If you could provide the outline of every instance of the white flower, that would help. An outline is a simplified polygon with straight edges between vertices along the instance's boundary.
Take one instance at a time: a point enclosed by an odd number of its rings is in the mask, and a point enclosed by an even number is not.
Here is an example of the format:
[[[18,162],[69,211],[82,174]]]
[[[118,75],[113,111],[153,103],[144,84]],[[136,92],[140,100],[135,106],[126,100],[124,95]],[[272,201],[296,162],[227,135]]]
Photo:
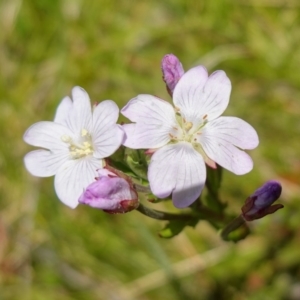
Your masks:
[[[73,208],[77,207],[79,197],[87,186],[92,183],[97,175],[96,170],[103,167],[103,158],[107,157],[114,153],[123,142],[124,132],[121,126],[116,123],[119,114],[119,110],[116,104],[112,100],[107,100],[100,103],[92,110],[90,100],[88,94],[81,87],[74,87],[72,91],[73,102],[69,97],[65,97],[58,107],[54,122],[44,121],[33,124],[24,134],[24,141],[31,145],[44,148],[30,152],[24,158],[26,168],[32,175],[40,177],[47,177],[55,175],[55,188],[58,198],[65,204]]]
[[[206,178],[206,172],[205,161],[210,167],[216,168],[216,163],[238,175],[244,174],[250,171],[253,166],[252,160],[242,149],[254,149],[259,143],[257,134],[253,127],[241,119],[233,117],[220,117],[228,105],[231,89],[231,82],[223,71],[216,71],[208,77],[207,71],[202,65],[189,70],[180,78],[173,92],[173,100],[175,107],[163,100],[150,95],[140,95],[130,100],[128,104],[121,110],[122,114],[136,124],[127,124],[123,126],[127,137],[124,143],[125,146],[136,149],[156,149],[151,159],[148,171],[148,177],[152,192],[158,197],[163,198],[169,196],[172,192],[172,199],[175,206],[179,208],[187,207],[198,198],[204,186]]]

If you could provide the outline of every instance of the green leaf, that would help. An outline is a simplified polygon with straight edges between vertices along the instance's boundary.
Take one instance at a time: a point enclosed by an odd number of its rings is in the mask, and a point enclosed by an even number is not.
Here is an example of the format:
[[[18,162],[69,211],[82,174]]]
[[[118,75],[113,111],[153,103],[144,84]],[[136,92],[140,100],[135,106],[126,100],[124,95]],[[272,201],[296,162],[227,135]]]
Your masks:
[[[131,170],[124,160],[125,154],[125,147],[123,146],[121,146],[116,152],[107,159],[106,160],[110,166],[119,170],[126,174],[133,174]]]
[[[148,181],[147,174],[148,165],[147,158],[145,154],[145,151],[141,150],[137,150],[126,148],[125,149],[125,160],[130,169],[139,177],[143,179]]]
[[[189,220],[175,220],[169,221],[163,229],[159,232],[159,236],[163,238],[171,238],[177,235],[187,226],[196,227],[194,226],[198,223],[198,219],[193,219]]]

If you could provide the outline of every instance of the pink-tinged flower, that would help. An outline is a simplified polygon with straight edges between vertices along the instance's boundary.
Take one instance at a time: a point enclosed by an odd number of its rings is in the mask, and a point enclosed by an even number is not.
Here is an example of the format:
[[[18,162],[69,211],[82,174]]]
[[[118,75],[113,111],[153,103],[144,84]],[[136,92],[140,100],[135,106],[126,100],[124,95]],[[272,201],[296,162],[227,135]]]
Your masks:
[[[55,188],[58,198],[65,204],[74,209],[78,204],[78,200],[83,191],[94,179],[97,174],[96,170],[103,167],[104,158],[109,156],[115,152],[123,142],[124,136],[124,132],[121,126],[116,123],[119,114],[119,110],[116,104],[112,100],[107,100],[100,103],[92,109],[88,94],[81,87],[75,87],[72,91],[73,102],[70,97],[65,97],[58,107],[54,122],[44,121],[33,124],[24,134],[24,141],[33,146],[44,148],[27,153],[24,159],[26,168],[32,175],[40,177],[47,177],[55,175]]]
[[[167,89],[170,95],[172,96],[174,90],[177,83],[184,73],[184,70],[182,65],[178,58],[174,55],[172,54],[168,54],[163,57],[161,64],[161,67],[163,75],[163,79],[166,84]]]
[[[283,208],[283,205],[279,204],[272,205],[281,195],[282,188],[279,182],[271,180],[267,182],[261,187],[255,191],[252,195],[248,197],[242,209],[242,213],[243,217],[246,221],[250,221],[261,218],[269,214],[273,213],[279,209]]]
[[[241,150],[256,148],[259,142],[257,134],[253,127],[241,119],[234,117],[220,117],[228,105],[231,89],[231,83],[224,71],[217,71],[208,76],[207,71],[202,65],[191,69],[182,76],[174,89],[173,100],[175,107],[163,100],[150,95],[139,95],[131,100],[120,112],[134,123],[123,125],[126,135],[125,146],[135,149],[156,149],[149,164],[148,177],[153,194],[160,198],[165,198],[171,194],[174,205],[179,208],[187,207],[198,198],[204,186],[206,178],[206,171],[205,162],[215,169],[216,163],[238,175],[244,174],[253,169],[253,163],[249,155]]]
[[[137,208],[138,204],[138,196],[131,182],[125,178],[120,177],[115,173],[106,169],[102,169],[98,170],[99,177],[95,178],[98,180],[88,186],[79,199],[79,203],[85,204],[95,208],[97,208],[109,213],[125,213]]]

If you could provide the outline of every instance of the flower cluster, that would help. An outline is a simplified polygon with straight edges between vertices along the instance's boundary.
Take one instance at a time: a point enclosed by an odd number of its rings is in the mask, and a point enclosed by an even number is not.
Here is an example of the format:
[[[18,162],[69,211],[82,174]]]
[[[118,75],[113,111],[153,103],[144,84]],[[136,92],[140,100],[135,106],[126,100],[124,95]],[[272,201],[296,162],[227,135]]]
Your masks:
[[[87,93],[81,87],[75,87],[72,91],[72,99],[66,96],[59,105],[53,122],[45,121],[34,124],[24,133],[24,140],[30,145],[42,148],[28,153],[25,157],[25,166],[31,174],[41,177],[55,176],[54,183],[58,199],[73,209],[80,203],[86,204],[111,212],[126,212],[137,207],[138,199],[134,185],[114,172],[108,170],[108,159],[121,145],[133,149],[144,149],[150,154],[147,175],[151,192],[159,198],[172,197],[173,203],[177,208],[187,207],[199,198],[206,181],[206,165],[211,168],[222,167],[238,175],[248,173],[254,167],[250,157],[244,150],[254,149],[260,143],[255,129],[242,119],[222,115],[228,105],[231,91],[231,83],[224,71],[216,71],[209,76],[204,66],[197,66],[185,72],[179,60],[173,54],[165,56],[162,62],[163,79],[172,98],[173,104],[149,94],[141,94],[133,98],[122,108],[121,113],[132,122],[122,125],[117,124],[119,110],[114,101],[106,100],[92,107]]]

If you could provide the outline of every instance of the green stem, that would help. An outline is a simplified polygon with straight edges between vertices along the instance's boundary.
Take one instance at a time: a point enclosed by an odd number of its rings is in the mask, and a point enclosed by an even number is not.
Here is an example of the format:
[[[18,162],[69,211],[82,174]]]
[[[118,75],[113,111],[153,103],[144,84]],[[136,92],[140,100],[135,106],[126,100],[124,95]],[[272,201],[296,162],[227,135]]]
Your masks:
[[[208,181],[206,184],[206,185],[209,195],[211,196],[210,199],[213,203],[215,208],[218,212],[222,212],[223,208],[224,210],[224,205],[220,200],[216,191],[215,192]]]
[[[197,214],[203,218],[204,219],[215,221],[223,223],[227,222],[227,218],[223,215],[212,210],[205,206],[200,206],[197,212]]]
[[[139,203],[139,205],[137,209],[136,210],[149,217],[154,219],[161,220],[191,220],[192,218],[203,219],[210,221],[222,222],[222,223],[226,221],[223,215],[216,213],[208,208],[204,207],[201,208],[201,210],[187,214],[176,214],[164,212],[149,208],[149,207],[143,205],[143,204]]]
[[[137,192],[147,193],[151,193],[151,189],[147,186],[142,185],[135,183],[134,184],[134,188],[135,188]]]
[[[225,240],[228,240],[228,236],[231,232],[235,230],[244,224],[245,222],[244,218],[240,215],[232,221],[223,229],[221,233],[221,237]]]
[[[159,220],[189,220],[193,217],[195,217],[191,214],[176,214],[168,213],[152,209],[148,207],[147,207],[140,203],[136,210],[145,215],[151,218]]]

